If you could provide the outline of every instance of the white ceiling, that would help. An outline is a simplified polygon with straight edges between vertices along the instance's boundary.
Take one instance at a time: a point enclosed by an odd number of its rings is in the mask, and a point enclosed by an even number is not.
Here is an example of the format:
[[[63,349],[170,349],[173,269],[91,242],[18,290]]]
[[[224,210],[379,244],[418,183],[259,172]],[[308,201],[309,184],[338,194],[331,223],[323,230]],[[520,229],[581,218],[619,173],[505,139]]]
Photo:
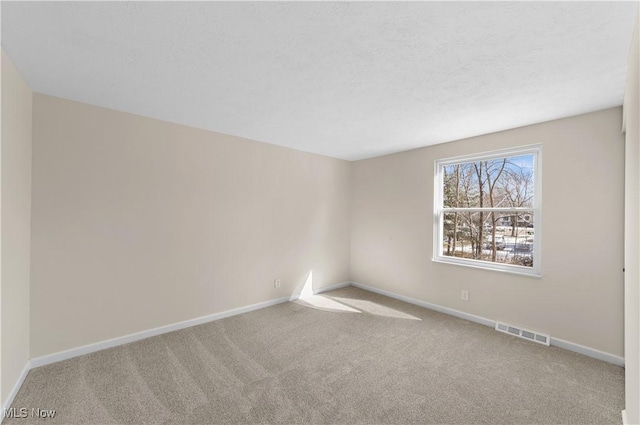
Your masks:
[[[266,2],[2,2],[2,45],[34,91],[196,127],[349,160],[360,159],[468,137],[615,106],[622,105],[628,55],[637,3],[457,2],[348,3]]]

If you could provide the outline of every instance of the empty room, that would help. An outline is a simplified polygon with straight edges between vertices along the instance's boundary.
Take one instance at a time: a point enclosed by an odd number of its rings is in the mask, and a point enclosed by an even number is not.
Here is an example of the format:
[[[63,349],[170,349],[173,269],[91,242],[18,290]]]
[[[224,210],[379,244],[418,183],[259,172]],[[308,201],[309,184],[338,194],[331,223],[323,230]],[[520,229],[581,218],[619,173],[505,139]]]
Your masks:
[[[3,424],[640,424],[640,267],[639,2],[1,2],[0,292],[0,396]]]

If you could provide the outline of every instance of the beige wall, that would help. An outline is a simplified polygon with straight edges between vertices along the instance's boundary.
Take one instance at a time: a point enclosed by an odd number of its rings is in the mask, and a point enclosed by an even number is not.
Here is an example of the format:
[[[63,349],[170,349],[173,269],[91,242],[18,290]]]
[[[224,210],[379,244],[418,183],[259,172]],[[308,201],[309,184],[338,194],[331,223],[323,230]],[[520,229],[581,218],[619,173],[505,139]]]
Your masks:
[[[1,269],[1,316],[0,320],[1,332],[1,398],[3,408],[8,397],[18,380],[29,359],[29,285],[30,251],[31,188],[32,112],[32,92],[20,75],[6,53],[2,49],[2,86],[1,107],[2,111],[1,152]]]
[[[312,270],[315,288],[351,280],[488,318],[512,322],[618,356],[623,356],[622,306],[624,146],[620,132],[621,112],[618,108],[378,158],[351,163],[36,94],[34,100],[34,148],[31,309],[31,358],[296,293]],[[535,143],[543,144],[543,277],[539,279],[432,262],[433,163],[435,159]],[[460,289],[470,290],[471,302],[460,301]],[[274,278],[282,278],[282,289],[273,289]]]
[[[36,357],[144,330],[289,295],[300,289],[309,272],[313,271],[314,289],[349,279],[349,162],[181,126],[38,94],[34,97],[34,147],[31,316],[31,355]],[[275,278],[283,279],[281,289],[274,289]]]
[[[634,34],[630,51],[626,90],[624,103],[626,160],[625,193],[625,333],[625,383],[627,424],[640,424],[640,268],[640,176],[639,93],[640,89],[639,84],[640,77],[639,64],[640,59],[639,18]]]
[[[549,333],[555,337],[619,356],[623,356],[623,245],[624,145],[621,133],[621,107],[598,112],[406,152],[355,162],[352,169],[351,280],[403,295],[495,320],[501,320]],[[538,143],[542,144],[542,199],[544,235],[542,242],[542,279],[432,262],[434,163],[436,159]],[[460,298],[462,288],[470,291],[470,302],[463,302]]]

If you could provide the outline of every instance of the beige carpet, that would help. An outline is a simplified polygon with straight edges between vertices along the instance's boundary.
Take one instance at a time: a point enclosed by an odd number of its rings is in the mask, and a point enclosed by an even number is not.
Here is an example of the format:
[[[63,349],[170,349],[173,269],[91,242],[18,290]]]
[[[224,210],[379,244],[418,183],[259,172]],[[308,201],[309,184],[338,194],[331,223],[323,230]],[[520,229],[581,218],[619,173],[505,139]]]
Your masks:
[[[216,423],[263,424],[540,424],[620,424],[624,390],[624,369],[558,348],[546,347],[497,332],[493,329],[350,287],[293,303],[287,303],[31,370],[12,407],[51,409],[57,410],[54,419],[6,419],[2,424],[212,424]]]

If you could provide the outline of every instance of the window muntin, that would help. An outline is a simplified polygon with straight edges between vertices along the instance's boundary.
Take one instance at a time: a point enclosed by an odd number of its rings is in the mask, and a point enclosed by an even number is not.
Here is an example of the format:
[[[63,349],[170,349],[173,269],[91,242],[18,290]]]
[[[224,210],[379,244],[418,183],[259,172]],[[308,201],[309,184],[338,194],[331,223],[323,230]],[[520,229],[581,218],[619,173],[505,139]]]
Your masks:
[[[540,146],[530,146],[520,148],[436,161],[434,244],[434,260],[444,262],[540,276],[541,217],[540,210]]]

